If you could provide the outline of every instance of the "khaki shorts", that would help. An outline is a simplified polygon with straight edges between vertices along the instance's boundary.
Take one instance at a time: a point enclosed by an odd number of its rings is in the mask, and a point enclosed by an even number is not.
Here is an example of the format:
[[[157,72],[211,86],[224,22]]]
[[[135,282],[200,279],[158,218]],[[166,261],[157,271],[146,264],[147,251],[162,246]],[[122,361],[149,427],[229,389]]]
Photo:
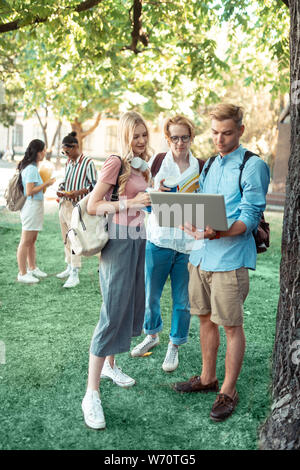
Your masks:
[[[188,266],[190,275],[189,286],[189,297],[191,308],[190,313],[196,315],[204,315],[211,314],[211,321],[219,325],[228,326],[239,326],[243,324],[243,304],[249,292],[249,278],[248,269],[243,267],[236,270],[221,272],[213,272],[200,270],[200,266],[195,267],[190,262]]]

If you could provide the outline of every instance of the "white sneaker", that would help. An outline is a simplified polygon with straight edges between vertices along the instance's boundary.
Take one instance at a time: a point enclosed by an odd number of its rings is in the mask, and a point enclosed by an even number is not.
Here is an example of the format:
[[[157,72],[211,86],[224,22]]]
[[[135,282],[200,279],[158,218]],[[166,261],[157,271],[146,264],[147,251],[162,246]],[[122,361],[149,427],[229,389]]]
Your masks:
[[[69,277],[63,286],[63,287],[67,288],[71,288],[76,286],[78,285],[80,281],[79,282],[78,268],[73,268],[70,273]]]
[[[150,336],[152,335],[147,335],[143,341],[136,346],[135,346],[131,352],[131,356],[134,357],[142,356],[147,352],[154,347],[159,344],[159,336],[157,335],[154,337]]]
[[[171,372],[175,370],[178,366],[179,361],[178,360],[178,347],[174,345],[171,343],[169,343],[168,348],[162,367],[165,372]]]
[[[34,270],[29,270],[28,268],[27,272],[38,278],[43,278],[47,277],[47,274],[39,269],[37,266]]]
[[[90,428],[95,429],[104,429],[106,425],[103,411],[100,398],[98,391],[91,390],[87,390],[86,394],[83,399],[82,404],[82,408],[86,425]]]
[[[69,276],[71,271],[71,265],[68,264],[67,268],[62,272],[56,275],[57,278],[63,279]]]
[[[125,388],[133,386],[136,382],[135,380],[127,375],[114,363],[114,368],[112,368],[108,360],[105,360],[102,371],[101,372],[101,378],[109,378],[117,385]]]
[[[39,281],[39,279],[35,277],[30,273],[26,273],[25,275],[20,275],[22,274],[18,273],[18,277],[17,278],[18,282],[20,282],[30,284],[38,283]]]

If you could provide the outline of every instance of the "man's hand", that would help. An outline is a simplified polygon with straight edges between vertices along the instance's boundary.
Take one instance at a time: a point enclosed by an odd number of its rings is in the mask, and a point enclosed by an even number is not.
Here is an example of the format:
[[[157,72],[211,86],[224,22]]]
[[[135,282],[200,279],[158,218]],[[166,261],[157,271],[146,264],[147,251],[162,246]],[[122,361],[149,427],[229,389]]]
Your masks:
[[[209,226],[206,227],[204,231],[203,230],[201,231],[196,228],[196,227],[189,223],[185,223],[184,226],[180,226],[179,228],[192,237],[196,240],[205,239],[211,239],[215,238],[216,234],[216,231],[214,230]]]
[[[64,197],[70,199],[76,199],[78,196],[85,195],[89,192],[88,191],[86,188],[84,188],[80,190],[66,191],[57,191],[57,196],[62,197]]]

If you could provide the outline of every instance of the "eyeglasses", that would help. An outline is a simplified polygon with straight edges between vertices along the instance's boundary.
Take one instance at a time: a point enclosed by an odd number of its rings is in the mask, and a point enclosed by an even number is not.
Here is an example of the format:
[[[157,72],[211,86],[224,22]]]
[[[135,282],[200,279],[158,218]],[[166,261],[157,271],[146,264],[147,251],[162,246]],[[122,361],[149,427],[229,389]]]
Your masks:
[[[180,139],[183,143],[186,143],[190,141],[191,136],[189,135],[185,135],[181,136],[170,136],[170,139],[172,143],[178,143]]]

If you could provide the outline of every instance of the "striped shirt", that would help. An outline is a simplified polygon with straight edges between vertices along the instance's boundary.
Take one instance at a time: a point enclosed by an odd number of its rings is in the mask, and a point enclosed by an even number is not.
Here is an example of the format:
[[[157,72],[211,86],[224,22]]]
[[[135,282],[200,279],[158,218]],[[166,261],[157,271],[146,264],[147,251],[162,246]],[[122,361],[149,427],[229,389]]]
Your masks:
[[[65,191],[71,191],[90,188],[90,186],[94,186],[97,180],[97,171],[93,162],[90,158],[86,157],[82,154],[75,162],[70,159],[67,161],[65,170],[64,187]],[[78,201],[84,197],[83,195],[75,199],[76,200],[68,199],[74,201],[72,202]]]

